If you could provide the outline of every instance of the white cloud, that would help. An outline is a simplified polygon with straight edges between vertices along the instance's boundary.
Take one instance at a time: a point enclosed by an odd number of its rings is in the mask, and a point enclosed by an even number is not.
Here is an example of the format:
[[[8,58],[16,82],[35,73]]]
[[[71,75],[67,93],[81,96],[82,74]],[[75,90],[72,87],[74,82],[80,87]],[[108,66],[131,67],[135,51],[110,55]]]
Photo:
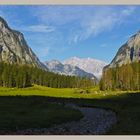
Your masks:
[[[46,33],[55,31],[55,28],[51,26],[43,25],[30,25],[32,26],[21,27],[23,31],[37,32]]]
[[[95,13],[94,16],[90,17],[89,18],[89,19],[80,25],[82,27],[79,29],[74,31],[69,41],[71,44],[72,42],[77,43],[79,41],[85,40],[92,36],[94,37],[101,33],[105,31],[108,31],[112,29],[116,26],[120,25],[125,22],[126,18],[131,15],[135,11],[135,7],[128,7],[122,10],[118,11],[117,11],[113,9],[104,9],[104,12],[103,10]]]
[[[103,48],[110,46],[109,45],[105,43],[100,45],[102,46],[100,47],[104,47]]]
[[[33,6],[30,10],[31,14],[36,17],[38,18],[38,25],[34,25],[21,27],[20,26],[21,30],[26,31],[42,33],[47,33],[56,31],[56,27],[58,29],[57,32],[61,32],[61,34],[66,41],[67,39],[69,43],[77,43],[80,41],[85,40],[92,36],[96,36],[101,33],[105,31],[113,29],[115,26],[119,25],[125,21],[127,17],[128,17],[133,14],[136,8],[135,6],[125,6],[120,8],[120,6],[117,7],[113,6],[37,6]],[[8,17],[7,13],[2,13],[4,12],[0,11],[1,16],[6,14]],[[62,29],[65,28],[66,35],[61,29]],[[15,17],[14,20],[12,21],[15,21]]]
[[[81,12],[83,13],[85,8],[81,6],[53,6],[41,6],[36,9],[36,7],[31,10],[32,14],[36,17],[38,17],[39,21],[43,21],[41,22],[45,23],[49,24],[48,23],[52,24],[61,25],[68,24],[66,23],[72,22],[76,20],[80,20],[81,18]],[[85,13],[87,12],[85,9]]]
[[[122,11],[121,13],[126,16],[128,16],[132,14],[136,8],[134,6],[130,6],[128,7],[123,10]]]
[[[29,29],[27,30],[41,32],[39,31],[46,32],[51,32],[55,30],[53,27],[56,27],[59,35],[60,33],[63,39],[63,40],[67,40],[69,44],[76,43],[80,41],[85,40],[91,37],[94,37],[104,32],[105,31],[109,31],[127,21],[126,19],[134,13],[136,8],[135,6],[43,6],[36,8],[36,7],[31,10],[33,15],[34,16],[38,18],[39,23],[43,25],[42,27],[35,26],[27,28]],[[45,25],[51,25],[50,27]]]

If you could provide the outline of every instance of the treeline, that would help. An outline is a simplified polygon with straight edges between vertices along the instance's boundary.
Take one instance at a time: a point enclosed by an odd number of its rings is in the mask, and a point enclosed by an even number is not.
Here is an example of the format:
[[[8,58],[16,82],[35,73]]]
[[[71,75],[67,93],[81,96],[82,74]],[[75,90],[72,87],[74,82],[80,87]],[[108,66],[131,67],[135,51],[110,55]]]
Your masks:
[[[124,90],[140,90],[140,61],[139,63],[135,63],[123,65],[120,67],[117,66],[116,68],[105,69],[103,73],[102,80],[101,78],[100,85],[100,89],[103,90],[115,90],[119,89]]]
[[[0,63],[0,86],[9,87],[15,87],[22,88],[30,86],[34,84],[36,84],[49,87],[58,88],[69,88],[88,87],[95,85],[95,83],[93,80],[86,78],[82,78],[74,76],[68,76],[56,74],[49,72],[33,67],[32,67],[25,65],[8,64],[4,63]]]

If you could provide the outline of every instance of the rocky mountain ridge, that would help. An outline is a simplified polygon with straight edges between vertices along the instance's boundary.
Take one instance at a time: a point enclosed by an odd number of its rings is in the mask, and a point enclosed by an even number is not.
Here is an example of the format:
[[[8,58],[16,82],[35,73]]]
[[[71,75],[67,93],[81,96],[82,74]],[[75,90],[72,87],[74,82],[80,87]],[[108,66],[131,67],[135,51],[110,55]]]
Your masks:
[[[53,61],[48,61],[44,62],[45,66],[49,69],[48,70],[55,73],[67,75],[74,76],[86,77],[96,79],[96,78],[93,74],[85,72],[86,71],[82,70],[79,68],[78,67],[67,64],[63,64],[60,62],[56,60],[51,60]]]
[[[126,64],[130,64],[134,62],[140,62],[140,32],[139,30],[136,34],[129,38],[129,39],[126,43],[121,46],[116,55],[112,61],[106,68],[110,68],[118,66],[121,66]]]
[[[43,63],[41,63],[37,56],[35,54],[32,50],[28,45],[25,39],[24,38],[23,34],[18,31],[14,30],[10,28],[5,20],[1,17],[0,18],[0,62],[3,62],[13,64],[25,64],[35,66],[39,68],[46,69],[46,68]]]
[[[102,74],[103,67],[107,65],[107,63],[103,61],[91,58],[85,58],[73,57],[69,59],[68,59],[63,62],[64,64],[68,64],[74,66],[76,66],[85,71],[94,75],[99,79],[101,78]]]

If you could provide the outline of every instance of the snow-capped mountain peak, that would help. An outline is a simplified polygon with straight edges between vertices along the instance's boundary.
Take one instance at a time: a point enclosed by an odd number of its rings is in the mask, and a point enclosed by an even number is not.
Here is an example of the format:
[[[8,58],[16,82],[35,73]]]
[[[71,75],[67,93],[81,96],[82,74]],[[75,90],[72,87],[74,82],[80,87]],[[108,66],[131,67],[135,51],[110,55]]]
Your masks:
[[[93,74],[86,72],[78,67],[76,66],[75,66],[68,64],[63,64],[60,62],[56,60],[51,60],[53,61],[48,61],[44,62],[45,66],[49,69],[49,71],[56,73],[67,75],[75,76],[86,77],[94,79],[96,79],[96,78]]]
[[[68,64],[74,66],[76,66],[85,71],[89,73],[91,73],[95,75],[96,77],[100,79],[101,75],[102,75],[102,71],[103,67],[107,65],[107,63],[103,61],[91,58],[90,57],[86,58],[73,57],[69,59],[68,59],[63,62],[63,64]]]

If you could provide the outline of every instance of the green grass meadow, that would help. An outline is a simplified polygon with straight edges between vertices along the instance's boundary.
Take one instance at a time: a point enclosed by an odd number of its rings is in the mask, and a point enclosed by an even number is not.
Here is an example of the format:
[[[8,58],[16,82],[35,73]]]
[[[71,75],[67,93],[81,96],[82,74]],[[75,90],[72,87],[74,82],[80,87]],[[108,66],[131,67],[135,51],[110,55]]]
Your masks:
[[[55,124],[59,124],[75,120],[79,120],[82,116],[81,112],[78,111],[71,108],[67,108],[62,105],[71,101],[72,102],[81,106],[94,107],[98,107],[112,110],[116,112],[118,120],[116,124],[111,128],[107,134],[120,134],[118,135],[125,134],[125,135],[132,134],[130,135],[136,134],[140,134],[140,120],[139,122],[140,114],[140,92],[131,91],[100,91],[98,87],[92,88],[85,92],[87,89],[74,89],[64,88],[60,89],[56,88],[51,88],[34,85],[33,87],[26,88],[22,89],[12,88],[7,88],[1,87],[0,90],[0,134],[6,133],[4,132],[9,131],[14,131],[17,129],[36,128],[49,127]],[[57,102],[64,103],[59,105]]]
[[[59,124],[71,121],[75,121],[78,120],[83,117],[83,116],[79,110],[76,110],[68,107],[64,107],[63,105],[49,102],[45,99],[41,97],[34,97],[28,96],[30,97],[20,96],[15,96],[17,97],[9,96],[1,96],[0,99],[0,134],[4,134],[7,132],[12,132],[18,130],[23,130],[29,128],[47,128],[52,126],[55,124]]]
[[[97,87],[86,89],[67,88],[51,88],[43,86],[33,85],[35,86],[24,88],[10,88],[0,87],[0,96],[41,96],[54,97],[71,98],[82,98],[91,99],[100,98],[102,99],[107,97],[116,96],[114,95],[118,96],[125,93],[130,93],[134,91],[101,91],[100,92],[99,87]],[[84,92],[87,90],[90,92],[88,93]]]

